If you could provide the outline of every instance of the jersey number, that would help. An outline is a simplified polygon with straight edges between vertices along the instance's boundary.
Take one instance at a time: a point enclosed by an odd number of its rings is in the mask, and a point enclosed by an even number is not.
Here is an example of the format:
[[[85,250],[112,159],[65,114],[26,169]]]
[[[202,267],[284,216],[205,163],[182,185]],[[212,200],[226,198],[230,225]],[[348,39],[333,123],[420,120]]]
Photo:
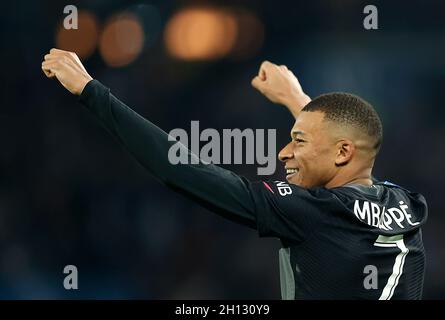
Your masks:
[[[392,273],[387,282],[383,290],[379,300],[389,300],[391,299],[398,284],[401,274],[402,276],[405,259],[409,251],[405,245],[403,239],[403,235],[391,236],[392,237],[384,236],[380,235],[375,242],[373,246],[382,247],[396,247],[400,249],[400,253],[396,257],[395,262],[393,266]]]

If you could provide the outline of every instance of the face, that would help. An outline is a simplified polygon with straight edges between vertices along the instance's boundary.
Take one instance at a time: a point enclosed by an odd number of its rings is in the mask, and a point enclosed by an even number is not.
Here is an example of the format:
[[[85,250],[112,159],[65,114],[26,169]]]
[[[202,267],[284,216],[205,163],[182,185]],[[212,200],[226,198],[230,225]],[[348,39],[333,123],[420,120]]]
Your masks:
[[[333,136],[332,132],[332,128],[327,121],[323,121],[325,115],[321,112],[301,112],[292,129],[291,134],[291,140],[280,152],[278,156],[280,161],[284,162],[286,171],[286,178],[288,182],[294,184],[307,188],[320,186],[324,186],[334,177],[338,170],[336,162],[338,152],[337,141]]]

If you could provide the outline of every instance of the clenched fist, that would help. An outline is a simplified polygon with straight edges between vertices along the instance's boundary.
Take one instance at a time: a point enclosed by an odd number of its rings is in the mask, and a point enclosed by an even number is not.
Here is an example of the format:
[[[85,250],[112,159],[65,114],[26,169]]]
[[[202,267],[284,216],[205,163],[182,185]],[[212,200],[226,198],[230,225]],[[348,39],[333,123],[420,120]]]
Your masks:
[[[304,93],[298,80],[292,72],[286,66],[282,65],[279,66],[268,61],[264,61],[261,65],[257,76],[252,81],[252,85],[270,100],[275,103],[285,105],[296,118],[303,107],[312,100]]]
[[[44,60],[42,63],[42,69],[46,76],[50,78],[56,77],[63,86],[73,94],[80,95],[88,82],[93,79],[88,73],[75,53],[53,48],[49,53],[44,56]]]

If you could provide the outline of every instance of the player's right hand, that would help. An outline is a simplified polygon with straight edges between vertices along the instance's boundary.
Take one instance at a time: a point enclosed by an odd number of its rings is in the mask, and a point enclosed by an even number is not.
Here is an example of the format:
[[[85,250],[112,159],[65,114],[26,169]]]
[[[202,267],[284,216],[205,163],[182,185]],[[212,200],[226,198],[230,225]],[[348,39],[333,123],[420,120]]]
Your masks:
[[[72,93],[79,96],[88,82],[93,79],[88,73],[75,53],[53,48],[48,54],[46,54],[42,63],[42,69],[46,76],[50,78],[56,77],[63,86]]]
[[[294,115],[297,115],[305,105],[312,100],[304,93],[298,80],[292,72],[284,65],[277,65],[268,61],[264,61],[261,65],[257,76],[252,79],[252,86],[258,90],[272,102],[286,106]]]

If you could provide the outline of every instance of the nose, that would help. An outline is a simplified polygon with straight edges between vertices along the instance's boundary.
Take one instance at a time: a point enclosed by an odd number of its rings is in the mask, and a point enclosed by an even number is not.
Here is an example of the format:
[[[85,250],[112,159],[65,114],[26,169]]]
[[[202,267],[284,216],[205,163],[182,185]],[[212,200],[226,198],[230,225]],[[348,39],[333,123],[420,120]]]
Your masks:
[[[280,161],[285,162],[290,159],[293,158],[292,142],[290,142],[279,152],[278,157]]]

